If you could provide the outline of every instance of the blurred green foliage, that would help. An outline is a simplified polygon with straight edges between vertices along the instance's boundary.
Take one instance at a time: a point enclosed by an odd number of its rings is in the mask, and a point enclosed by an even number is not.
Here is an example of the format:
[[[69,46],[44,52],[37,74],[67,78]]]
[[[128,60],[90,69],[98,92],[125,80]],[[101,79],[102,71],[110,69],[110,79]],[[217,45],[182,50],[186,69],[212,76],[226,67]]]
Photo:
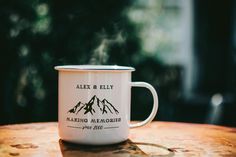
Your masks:
[[[159,91],[161,107],[159,117],[163,119],[168,119],[168,115],[171,115],[171,108],[169,111],[168,104],[177,100],[180,95],[180,87],[181,67],[177,66],[165,66],[156,58],[151,55],[147,55],[145,52],[139,30],[140,25],[130,20],[128,14],[134,1],[123,0],[115,1],[106,0],[100,1],[89,0],[85,1],[76,0],[68,1],[46,0],[1,0],[0,3],[0,53],[2,72],[0,79],[1,94],[0,123],[15,123],[37,121],[49,121],[57,119],[57,72],[52,68],[56,65],[71,64],[114,64],[132,66],[136,68],[132,79],[136,81],[140,80],[149,82]],[[142,119],[147,116],[151,108],[152,99],[149,93],[145,91],[137,89],[132,95],[133,113],[132,115],[134,119]]]

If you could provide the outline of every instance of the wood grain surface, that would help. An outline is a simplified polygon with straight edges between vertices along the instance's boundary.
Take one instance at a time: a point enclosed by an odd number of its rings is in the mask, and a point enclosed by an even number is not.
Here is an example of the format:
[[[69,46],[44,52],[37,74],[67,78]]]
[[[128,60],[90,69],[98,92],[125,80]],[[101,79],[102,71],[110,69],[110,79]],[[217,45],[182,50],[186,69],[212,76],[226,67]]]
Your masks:
[[[58,135],[57,122],[52,122],[50,123],[37,123],[13,125],[0,126],[0,157],[11,157],[13,156],[22,157],[88,157],[92,156],[101,157],[109,156],[122,157],[145,156],[165,156],[169,157],[174,156],[206,156],[215,157],[219,156],[236,157],[236,128],[232,128],[212,125],[200,124],[177,123],[171,122],[154,122],[144,127],[133,129],[130,130],[129,140],[119,144],[104,146],[89,146],[67,143],[61,140]]]

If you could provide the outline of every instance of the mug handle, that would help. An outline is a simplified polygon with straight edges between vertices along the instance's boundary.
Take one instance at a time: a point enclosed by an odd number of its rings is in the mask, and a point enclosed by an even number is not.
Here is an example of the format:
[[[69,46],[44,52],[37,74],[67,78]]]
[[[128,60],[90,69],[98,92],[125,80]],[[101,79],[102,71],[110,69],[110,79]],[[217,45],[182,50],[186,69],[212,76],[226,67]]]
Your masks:
[[[153,98],[153,107],[151,113],[148,118],[141,122],[136,123],[134,124],[130,124],[130,128],[134,128],[143,126],[151,122],[154,118],[157,112],[158,108],[158,96],[154,88],[154,87],[149,84],[145,82],[131,82],[131,87],[144,87],[150,90],[152,94]]]

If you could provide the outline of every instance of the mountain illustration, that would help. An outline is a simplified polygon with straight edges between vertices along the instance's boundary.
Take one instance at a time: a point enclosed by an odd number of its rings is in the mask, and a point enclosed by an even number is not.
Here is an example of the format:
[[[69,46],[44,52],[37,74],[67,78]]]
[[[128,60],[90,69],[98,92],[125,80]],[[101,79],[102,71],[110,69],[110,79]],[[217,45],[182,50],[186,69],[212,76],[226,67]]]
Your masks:
[[[80,112],[83,112],[85,114],[89,113],[93,115],[93,114],[97,112],[101,112],[102,114],[106,114],[110,113],[113,114],[117,114],[119,113],[117,109],[107,100],[105,98],[101,100],[95,95],[86,103],[83,103],[79,101],[73,108],[68,111],[68,113],[72,113],[77,114]]]

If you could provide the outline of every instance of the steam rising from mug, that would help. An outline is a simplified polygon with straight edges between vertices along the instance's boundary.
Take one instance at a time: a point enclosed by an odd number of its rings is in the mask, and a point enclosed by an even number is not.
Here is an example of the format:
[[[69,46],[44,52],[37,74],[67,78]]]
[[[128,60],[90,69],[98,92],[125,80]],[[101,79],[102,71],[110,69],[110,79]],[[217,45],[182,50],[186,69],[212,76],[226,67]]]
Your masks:
[[[91,58],[89,62],[89,64],[97,65],[99,64],[103,64],[107,63],[107,62],[109,58],[109,48],[114,45],[116,44],[121,45],[125,43],[126,39],[123,34],[122,31],[120,31],[116,34],[112,36],[109,38],[105,31],[101,31],[103,32],[100,34],[99,33],[99,37],[101,41],[98,47],[93,50],[93,53]]]

